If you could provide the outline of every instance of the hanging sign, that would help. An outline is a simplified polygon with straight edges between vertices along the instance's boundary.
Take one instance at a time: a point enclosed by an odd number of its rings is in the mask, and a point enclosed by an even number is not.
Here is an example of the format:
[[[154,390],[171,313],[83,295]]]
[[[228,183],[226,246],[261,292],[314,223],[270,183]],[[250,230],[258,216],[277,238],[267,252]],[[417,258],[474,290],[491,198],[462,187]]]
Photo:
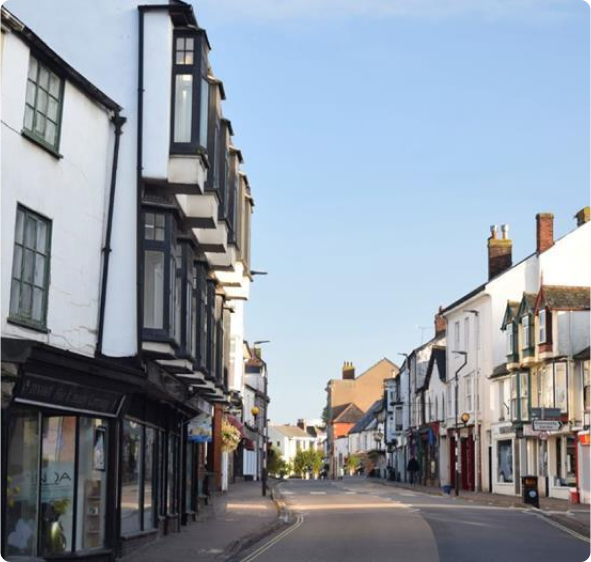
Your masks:
[[[187,426],[187,436],[190,441],[201,443],[211,442],[212,438],[212,418],[206,414],[199,414],[199,415],[190,420]]]
[[[544,431],[542,431],[538,434],[538,438],[542,441],[544,441],[548,440],[549,436],[548,432]]]

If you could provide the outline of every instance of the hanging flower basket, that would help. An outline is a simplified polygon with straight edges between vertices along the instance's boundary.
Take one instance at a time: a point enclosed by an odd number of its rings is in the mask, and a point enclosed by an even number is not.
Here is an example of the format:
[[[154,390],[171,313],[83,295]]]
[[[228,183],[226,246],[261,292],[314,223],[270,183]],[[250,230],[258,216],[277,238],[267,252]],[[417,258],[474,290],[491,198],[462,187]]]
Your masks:
[[[222,449],[227,452],[231,452],[237,449],[241,439],[241,435],[239,430],[233,425],[224,417],[222,420]]]

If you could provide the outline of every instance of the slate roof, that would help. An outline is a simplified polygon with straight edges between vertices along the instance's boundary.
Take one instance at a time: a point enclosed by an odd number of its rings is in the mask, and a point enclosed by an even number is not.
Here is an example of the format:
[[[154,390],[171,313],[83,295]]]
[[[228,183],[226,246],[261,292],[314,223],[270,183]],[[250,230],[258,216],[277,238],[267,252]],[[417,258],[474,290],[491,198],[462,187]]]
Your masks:
[[[376,400],[376,401],[351,429],[348,434],[355,433],[359,433],[365,430],[368,425],[373,421],[376,416],[378,412],[380,412],[383,406],[383,398]]]
[[[541,287],[537,309],[541,308],[542,304],[552,310],[590,310],[590,296],[591,292],[590,287],[578,286],[567,286],[545,285]]]
[[[491,378],[494,378],[503,376],[509,374],[509,372],[507,368],[507,363],[503,363],[495,367],[491,376]]]
[[[590,358],[590,348],[588,345],[586,348],[574,355],[574,359],[577,360],[589,360]]]
[[[355,423],[361,419],[364,413],[358,406],[353,403],[349,403],[341,406],[336,407],[333,411],[332,421],[336,423]],[[339,411],[335,414],[335,410]]]
[[[302,437],[309,438],[310,436],[308,433],[297,426],[285,425],[274,425],[270,427],[272,427],[277,431],[281,433],[287,437]]]

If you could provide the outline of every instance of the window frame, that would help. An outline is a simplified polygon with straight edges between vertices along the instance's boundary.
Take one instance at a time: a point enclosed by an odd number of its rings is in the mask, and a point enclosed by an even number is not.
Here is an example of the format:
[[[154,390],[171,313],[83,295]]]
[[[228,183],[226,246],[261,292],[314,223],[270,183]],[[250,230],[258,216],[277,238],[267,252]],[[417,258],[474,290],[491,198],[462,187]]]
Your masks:
[[[62,73],[55,66],[48,62],[44,56],[37,52],[31,50],[29,58],[29,67],[27,71],[27,76],[25,92],[25,109],[23,113],[23,120],[22,135],[40,146],[59,158],[61,158],[59,151],[61,140],[65,86],[66,81]],[[58,98],[56,98],[47,90],[48,95],[57,100],[58,103],[56,120],[55,122],[48,117],[47,113],[43,113],[37,110],[37,106],[39,86],[39,76],[42,66],[48,73],[55,75],[59,80],[59,87]],[[55,140],[54,144],[50,143],[41,135],[36,132],[35,127],[38,112],[55,124],[56,128]],[[32,58],[37,61],[37,69],[35,85],[35,105],[31,106],[26,99],[27,92],[29,88],[29,82],[32,82],[28,75]],[[33,121],[31,129],[27,128],[25,124],[27,106],[32,107],[33,111]]]
[[[176,219],[172,211],[168,209],[147,206],[142,209],[143,236],[142,243],[141,264],[143,320],[142,325],[142,340],[166,342],[178,348],[180,344],[180,336],[177,340],[172,322],[174,319],[171,309],[175,301],[176,280],[178,275],[177,259],[177,233],[178,229]],[[163,308],[162,315],[162,328],[145,327],[145,282],[146,254],[149,250],[163,253],[163,285],[162,304]],[[147,239],[145,235],[146,231],[146,218],[147,214],[161,215],[165,216],[164,229],[164,240]],[[175,278],[173,284],[171,264],[175,264],[174,274]]]
[[[522,350],[528,350],[532,348],[532,319],[529,313],[521,317],[522,335],[523,340],[521,345]]]
[[[538,313],[538,343],[543,344],[548,343],[547,332],[547,312],[545,308],[541,308]]]
[[[47,322],[49,298],[51,265],[51,249],[53,221],[49,218],[18,203],[15,221],[12,264],[10,277],[9,312],[7,320],[12,323],[41,331],[47,331]],[[26,223],[29,216],[36,222],[43,222],[46,227],[46,241],[45,254],[35,248],[30,248],[25,245],[26,233]],[[33,251],[35,255],[39,254],[45,257],[45,263],[43,281],[43,287],[36,285],[34,279],[35,275],[36,259],[34,261],[32,277],[33,283],[24,282],[25,250]],[[42,289],[42,318],[38,321],[32,317],[34,288]],[[24,315],[22,311],[22,285],[29,285],[31,289],[31,317]],[[17,280],[14,276],[16,245],[21,246],[21,259],[20,276]],[[19,283],[19,305],[16,313],[12,308],[12,298],[13,286],[14,282]],[[17,242],[17,230],[19,212],[23,214],[22,229],[22,242]],[[35,244],[37,240],[37,223],[35,229]]]
[[[202,104],[202,81],[210,82],[207,77],[208,63],[208,49],[204,31],[199,29],[182,29],[174,31],[172,40],[171,59],[172,66],[171,73],[170,146],[170,154],[203,154],[207,151],[207,147],[202,145],[200,136],[202,131],[203,109],[205,109],[206,132],[209,128],[209,104]],[[183,75],[192,75],[191,110],[190,141],[175,141],[176,77]],[[193,63],[177,63],[176,59],[177,51],[177,39],[193,39]],[[207,90],[209,95],[210,85]]]
[[[509,357],[513,356],[515,352],[515,331],[514,322],[509,322],[506,327],[506,356]]]

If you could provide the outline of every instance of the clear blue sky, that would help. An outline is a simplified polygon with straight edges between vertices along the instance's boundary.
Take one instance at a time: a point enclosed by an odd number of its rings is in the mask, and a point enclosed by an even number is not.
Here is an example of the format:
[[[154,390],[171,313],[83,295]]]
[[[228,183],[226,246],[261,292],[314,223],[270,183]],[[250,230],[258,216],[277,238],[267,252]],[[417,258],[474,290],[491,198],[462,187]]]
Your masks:
[[[490,224],[510,223],[515,262],[535,249],[535,212],[550,211],[556,214],[555,232],[559,236],[574,228],[573,214],[589,202],[589,7],[581,0],[368,0],[360,3],[353,0],[202,0],[196,3],[197,20],[207,29],[214,49],[211,58],[216,74],[224,81],[228,97],[224,113],[234,122],[236,144],[243,150],[256,204],[253,230],[253,268],[270,272],[267,277],[256,277],[247,309],[247,338],[273,340],[264,348],[270,371],[271,420],[283,423],[320,415],[325,402],[325,382],[339,376],[343,360],[354,361],[359,373],[385,355],[399,364],[398,352],[407,352],[422,342],[419,326],[431,326],[437,306],[448,304],[487,279],[486,241]]]

